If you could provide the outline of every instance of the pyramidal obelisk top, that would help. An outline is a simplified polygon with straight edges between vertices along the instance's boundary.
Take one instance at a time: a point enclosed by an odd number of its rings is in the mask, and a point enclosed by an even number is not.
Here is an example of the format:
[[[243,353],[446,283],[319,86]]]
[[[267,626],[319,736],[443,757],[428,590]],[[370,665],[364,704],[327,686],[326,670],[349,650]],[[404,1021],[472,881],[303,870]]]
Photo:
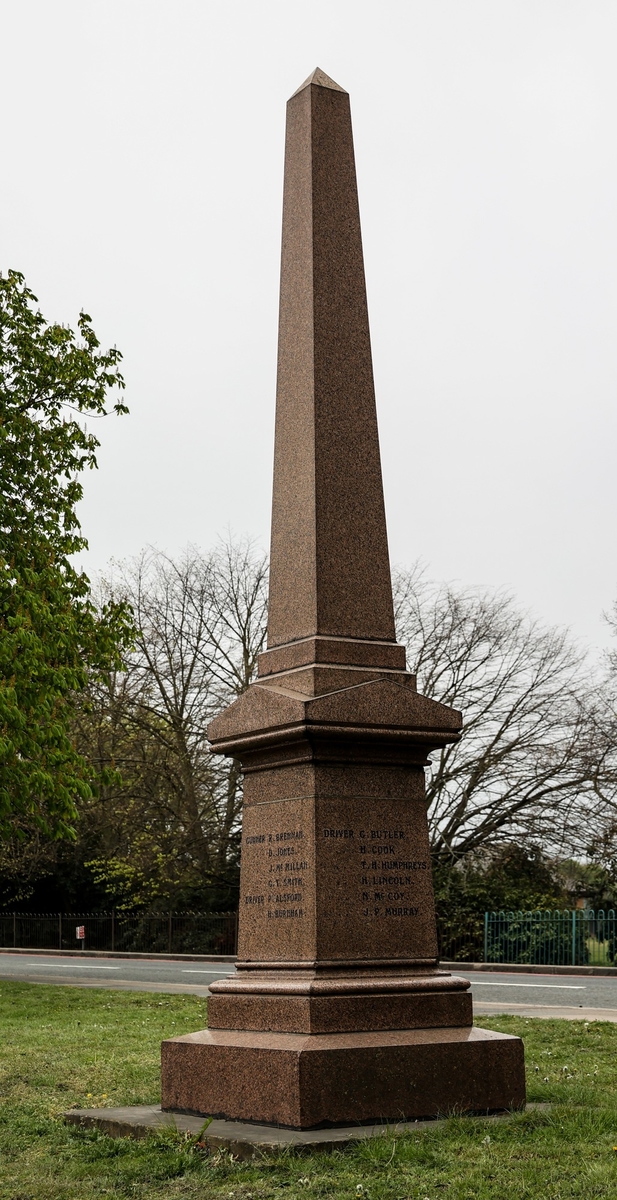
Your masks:
[[[278,365],[268,641],[269,650],[305,639],[322,638],[395,643],[395,633],[358,199],[349,94],[318,68],[288,101],[287,113]],[[348,661],[359,662],[359,646]],[[346,661],[341,647],[336,660]],[[375,662],[375,645],[369,660]]]
[[[347,94],[344,89],[327,75],[318,66],[307,79],[296,90],[291,98],[292,99],[307,87],[312,85],[316,86],[327,87]]]

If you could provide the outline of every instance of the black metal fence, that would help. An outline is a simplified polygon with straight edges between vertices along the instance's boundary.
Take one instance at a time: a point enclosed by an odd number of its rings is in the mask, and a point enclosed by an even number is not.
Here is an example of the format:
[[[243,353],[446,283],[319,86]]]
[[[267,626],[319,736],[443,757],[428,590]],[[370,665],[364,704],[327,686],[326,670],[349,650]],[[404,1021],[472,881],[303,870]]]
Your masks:
[[[236,953],[237,937],[237,913],[142,913],[112,912],[81,914],[23,914],[17,913],[0,915],[0,945],[6,948],[67,950],[72,949],[156,953],[232,955]]]

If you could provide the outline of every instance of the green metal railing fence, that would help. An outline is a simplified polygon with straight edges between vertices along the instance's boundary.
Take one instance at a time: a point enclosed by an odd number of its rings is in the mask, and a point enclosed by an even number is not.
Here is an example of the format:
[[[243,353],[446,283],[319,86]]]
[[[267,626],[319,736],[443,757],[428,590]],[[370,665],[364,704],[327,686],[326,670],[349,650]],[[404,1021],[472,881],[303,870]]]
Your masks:
[[[561,911],[505,911],[480,913],[468,916],[461,923],[454,918],[438,918],[437,925],[440,958],[444,961],[510,963],[537,965],[596,965],[617,966],[617,923],[615,911],[577,909]]]
[[[484,918],[483,962],[547,965],[615,965],[617,950],[617,930],[614,910],[571,909],[562,911],[486,912]]]

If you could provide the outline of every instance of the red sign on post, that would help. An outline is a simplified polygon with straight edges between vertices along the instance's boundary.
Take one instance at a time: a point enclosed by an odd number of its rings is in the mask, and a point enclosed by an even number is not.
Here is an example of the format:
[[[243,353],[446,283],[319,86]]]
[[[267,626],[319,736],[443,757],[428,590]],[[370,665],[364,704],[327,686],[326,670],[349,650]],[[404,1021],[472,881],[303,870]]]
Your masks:
[[[76,940],[85,940],[85,926],[81,925],[76,927]]]

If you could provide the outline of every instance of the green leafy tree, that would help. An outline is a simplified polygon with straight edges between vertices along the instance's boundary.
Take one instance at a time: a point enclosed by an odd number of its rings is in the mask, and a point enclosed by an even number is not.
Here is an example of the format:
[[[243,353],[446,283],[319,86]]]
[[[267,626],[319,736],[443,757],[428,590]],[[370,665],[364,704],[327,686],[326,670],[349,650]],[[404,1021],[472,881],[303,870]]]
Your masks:
[[[87,313],[80,313],[77,331],[45,320],[21,273],[10,271],[0,279],[0,834],[7,838],[29,826],[55,838],[69,835],[79,799],[90,796],[94,773],[74,746],[71,730],[75,698],[86,686],[89,676],[111,668],[130,636],[130,617],[126,606],[110,603],[101,614],[91,602],[88,576],[76,569],[70,558],[87,546],[75,509],[82,495],[81,472],[96,467],[97,440],[80,419],[128,411],[120,398],[124,383],[119,367],[121,356],[116,348],[103,353]],[[110,410],[108,396],[117,396]]]

